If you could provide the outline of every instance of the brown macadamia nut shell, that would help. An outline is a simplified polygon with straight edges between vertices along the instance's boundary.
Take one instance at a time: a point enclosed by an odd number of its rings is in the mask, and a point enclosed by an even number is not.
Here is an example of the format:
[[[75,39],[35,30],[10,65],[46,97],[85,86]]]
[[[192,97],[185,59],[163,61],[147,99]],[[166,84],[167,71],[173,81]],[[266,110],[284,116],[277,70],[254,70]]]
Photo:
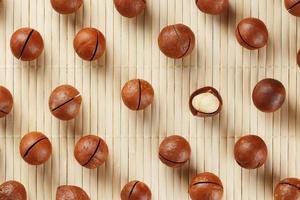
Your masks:
[[[223,186],[221,180],[217,176],[213,174],[208,172],[204,172],[197,175],[193,178],[190,184],[189,189],[189,194],[192,200],[221,200],[223,195]]]
[[[87,168],[92,169],[99,167],[101,165],[107,160],[109,151],[108,152],[108,147],[105,141],[101,138],[97,136],[93,135],[87,135],[82,137],[81,137],[79,141],[77,142],[75,146],[74,155],[76,159],[80,164],[81,165]]]
[[[235,143],[234,150],[234,156],[237,163],[242,167],[248,169],[255,169],[260,167],[266,162],[268,153],[267,147],[265,143],[260,137],[253,135],[247,135],[242,137]]]
[[[29,164],[34,165],[39,165],[45,163],[50,157],[52,153],[52,147],[51,143],[47,137],[42,133],[38,132],[30,132],[25,135],[21,140],[19,148],[20,152],[20,154],[25,161]]]
[[[122,99],[124,103],[129,109],[134,110],[142,110],[149,106],[153,101],[154,95],[154,91],[151,85],[151,84],[144,80],[140,79],[134,79],[127,82],[126,82],[122,89],[121,93]]]
[[[9,90],[2,86],[0,86],[0,118],[4,117],[11,112],[13,105],[13,98]]]
[[[25,187],[20,183],[16,181],[7,181],[0,185],[0,199],[3,200],[25,200],[27,199],[27,195]]]
[[[257,83],[253,91],[252,95],[252,99],[254,104],[260,111],[269,113],[277,111],[282,106],[284,102],[286,97],[286,93],[285,88],[281,82],[277,80],[268,78],[262,80]]]
[[[114,3],[115,7],[120,14],[125,17],[132,18],[137,16],[143,12],[146,7],[146,0],[114,0]]]
[[[223,102],[222,98],[219,93],[215,88],[211,87],[204,87],[199,89],[198,89],[191,94],[189,101],[189,107],[191,112],[194,116],[203,117],[211,117],[216,115],[220,112],[222,108]],[[204,93],[208,93],[208,92],[214,95],[219,101],[219,107],[216,112],[210,113],[206,113],[199,111],[195,109],[192,103],[194,97],[195,97],[200,94]]]
[[[144,183],[139,181],[131,181],[124,186],[121,192],[121,200],[151,200],[151,195],[152,197],[151,191],[148,186]]]
[[[94,28],[82,28],[76,35],[73,41],[73,46],[78,56],[85,60],[90,61],[96,60],[103,56],[105,52],[106,48],[106,41],[104,35],[98,30]]]
[[[190,158],[191,152],[191,148],[188,141],[184,138],[180,136],[176,135],[172,135],[174,136],[169,136],[164,139],[161,143],[159,147],[159,159],[165,164],[170,167],[177,168],[175,167],[180,167],[186,163]]]
[[[274,192],[274,200],[296,200],[300,199],[300,179],[294,178],[288,178],[281,180],[276,186]]]
[[[161,51],[167,56],[171,58],[178,59],[190,55],[193,50],[195,46],[195,36],[192,30],[187,26],[183,24],[175,24],[173,25],[169,25],[162,29],[159,35],[158,40],[158,44]]]
[[[202,12],[214,15],[220,14],[224,12],[228,9],[229,4],[228,0],[196,0],[196,4],[197,6]]]
[[[297,62],[299,68],[300,66],[300,50],[298,50],[297,55]]]
[[[68,185],[62,185],[57,188],[56,196],[56,200],[90,200],[90,199],[86,192],[81,188],[76,186]]]
[[[76,12],[82,6],[83,2],[83,0],[51,0],[51,4],[54,10],[61,14],[70,14]]]
[[[291,14],[295,16],[298,16],[299,18],[300,14],[300,1],[298,0],[284,0],[285,7],[288,11]]]
[[[43,51],[44,47],[44,43],[42,37],[39,32],[31,28],[20,28],[12,34],[10,42],[10,47],[12,52],[15,57],[22,60],[23,61],[31,61],[39,57]]]
[[[253,50],[258,49],[263,47],[267,44],[268,40],[268,32],[267,28],[264,23],[260,20],[256,18],[246,18],[242,20],[241,20],[237,26],[236,31],[236,36],[237,40],[240,44],[242,46],[250,50]]]
[[[49,98],[49,108],[52,114],[56,117],[61,120],[70,120],[75,118],[78,114],[80,110],[82,99],[81,95],[77,89],[69,85],[61,85],[54,89],[51,94]]]

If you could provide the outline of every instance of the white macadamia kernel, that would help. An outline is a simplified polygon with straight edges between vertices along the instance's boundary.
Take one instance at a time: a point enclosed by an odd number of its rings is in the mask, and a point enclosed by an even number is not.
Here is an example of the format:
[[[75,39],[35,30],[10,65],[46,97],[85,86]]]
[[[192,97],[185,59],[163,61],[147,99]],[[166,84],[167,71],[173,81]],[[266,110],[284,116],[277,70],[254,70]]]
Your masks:
[[[207,93],[202,93],[195,96],[192,100],[192,106],[198,111],[204,113],[213,113],[217,111],[220,105],[219,99],[216,96],[209,92],[205,92]]]

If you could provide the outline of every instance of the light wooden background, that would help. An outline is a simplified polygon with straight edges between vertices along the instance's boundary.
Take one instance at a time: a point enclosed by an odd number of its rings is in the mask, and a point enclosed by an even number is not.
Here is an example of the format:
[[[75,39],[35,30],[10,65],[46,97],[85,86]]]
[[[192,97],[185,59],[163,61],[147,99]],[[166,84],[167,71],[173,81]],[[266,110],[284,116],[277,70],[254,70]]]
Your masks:
[[[114,8],[113,0],[84,0],[84,7],[76,15],[62,16],[53,11],[49,0],[0,0],[0,84],[9,88],[13,94],[15,102],[13,112],[6,118],[0,120],[0,182],[12,179],[21,181],[27,189],[29,200],[54,200],[57,186],[63,184],[70,184],[82,186],[93,200],[117,200],[122,187],[128,180],[137,179],[146,182],[151,188],[154,200],[188,200],[187,190],[190,179],[198,172],[208,171],[216,173],[221,177],[225,190],[224,199],[231,200],[268,200],[272,199],[274,185],[282,178],[289,176],[300,177],[300,71],[295,62],[297,49],[300,45],[300,21],[287,13],[281,0],[230,0],[230,10],[228,14],[213,17],[202,13],[197,9],[194,0],[147,0],[147,11],[136,19],[123,19]],[[182,60],[167,59],[159,50],[156,40],[160,30],[166,25],[180,22],[189,25],[196,34],[197,45],[191,56]],[[240,136],[247,133],[258,134],[264,138],[269,148],[269,156],[266,165],[258,170],[242,170],[235,162],[233,156],[233,144]],[[51,116],[48,107],[48,98],[52,89],[63,83],[72,84],[82,92],[83,104],[80,114],[74,121],[62,122]],[[89,170],[81,168],[73,156],[74,143],[83,135],[89,133],[97,134],[106,139],[110,152],[109,161],[97,170]],[[273,77],[282,81],[286,88],[288,96],[282,110],[272,114],[265,114],[257,111],[251,100],[251,92],[257,81],[266,77]],[[38,30],[43,36],[45,43],[45,53],[36,61],[28,63],[19,61],[12,57],[9,45],[10,37],[14,30],[27,25]],[[72,44],[75,33],[85,26],[97,27],[105,34],[107,41],[107,52],[105,57],[97,62],[83,62],[74,52]],[[52,139],[53,153],[51,160],[44,165],[36,167],[29,166],[20,157],[18,148],[21,136],[30,131],[40,130]],[[190,163],[181,169],[173,170],[164,166],[158,159],[158,145],[163,138],[174,133],[183,135],[191,142],[192,156]],[[268,27],[270,38],[268,46],[258,51],[249,51],[240,47],[235,38],[235,27],[239,20],[249,16],[258,17],[264,21]],[[126,80],[137,77],[145,79],[152,83],[155,91],[154,105],[144,112],[131,112],[121,102],[120,91]],[[188,104],[189,94],[199,87],[212,85],[219,90],[224,100],[224,108],[219,116],[205,119],[193,117],[189,111]]]

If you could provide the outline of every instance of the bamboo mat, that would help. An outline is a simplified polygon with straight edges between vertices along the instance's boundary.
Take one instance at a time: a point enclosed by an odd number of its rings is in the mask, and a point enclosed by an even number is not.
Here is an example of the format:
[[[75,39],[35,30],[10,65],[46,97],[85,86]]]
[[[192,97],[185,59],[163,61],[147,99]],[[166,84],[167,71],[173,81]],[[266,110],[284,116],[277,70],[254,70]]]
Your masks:
[[[300,73],[296,63],[296,54],[300,41],[300,21],[286,12],[282,0],[230,0],[230,13],[220,16],[205,15],[198,10],[193,0],[147,0],[147,11],[136,19],[122,18],[114,8],[113,0],[84,0],[84,7],[76,15],[62,16],[53,11],[49,0],[0,0],[0,84],[10,89],[14,97],[14,109],[8,117],[0,120],[0,182],[12,179],[22,181],[28,192],[29,200],[55,199],[57,185],[66,184],[82,186],[93,200],[118,200],[121,188],[128,180],[137,179],[146,182],[151,188],[154,200],[188,200],[187,190],[189,181],[198,172],[209,171],[221,176],[225,191],[224,199],[231,200],[271,200],[274,186],[279,180],[288,176],[300,177]],[[160,29],[166,25],[180,22],[189,25],[195,33],[197,45],[192,55],[182,60],[167,59],[159,50],[157,40]],[[240,136],[247,133],[259,134],[266,142],[269,149],[269,157],[265,166],[257,170],[242,170],[235,162],[233,156],[233,145]],[[74,121],[62,122],[53,117],[48,110],[48,98],[52,89],[63,83],[68,83],[79,89],[83,97],[83,105],[79,116]],[[257,111],[251,100],[251,92],[257,81],[266,77],[273,77],[282,81],[286,88],[288,97],[281,110],[273,114],[265,114]],[[79,166],[73,155],[74,143],[83,135],[89,133],[97,134],[106,140],[110,151],[108,163],[96,170],[87,170]],[[12,55],[9,45],[10,37],[14,30],[25,26],[29,26],[39,31],[43,36],[45,43],[45,51],[37,61],[27,63],[16,60]],[[98,28],[105,34],[107,41],[107,52],[105,57],[96,62],[83,62],[74,52],[72,44],[75,33],[85,26],[92,26]],[[45,165],[34,167],[27,165],[19,156],[19,144],[21,136],[32,130],[42,131],[51,139],[53,147],[53,156]],[[258,51],[249,51],[240,47],[235,38],[235,27],[239,20],[249,16],[258,17],[264,21],[268,27],[270,38],[268,46]],[[191,142],[192,156],[190,163],[179,169],[174,170],[166,167],[158,159],[158,145],[165,135],[181,134]],[[143,112],[133,112],[128,110],[121,101],[120,91],[125,81],[136,77],[145,79],[152,83],[155,91],[155,99],[152,107]],[[189,95],[196,89],[209,84],[219,90],[225,102],[221,114],[212,118],[196,118],[191,115],[188,106]]]

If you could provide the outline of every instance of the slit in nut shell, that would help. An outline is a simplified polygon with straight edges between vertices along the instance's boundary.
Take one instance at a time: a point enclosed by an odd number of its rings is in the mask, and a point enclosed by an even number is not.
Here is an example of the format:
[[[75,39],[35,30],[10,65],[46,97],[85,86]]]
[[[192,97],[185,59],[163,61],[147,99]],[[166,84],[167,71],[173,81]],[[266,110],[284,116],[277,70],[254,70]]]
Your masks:
[[[215,89],[211,87],[205,87],[197,90],[191,95],[189,103],[190,109],[193,115],[201,117],[206,117],[213,116],[219,113],[221,109],[222,105],[222,99],[218,91]]]

